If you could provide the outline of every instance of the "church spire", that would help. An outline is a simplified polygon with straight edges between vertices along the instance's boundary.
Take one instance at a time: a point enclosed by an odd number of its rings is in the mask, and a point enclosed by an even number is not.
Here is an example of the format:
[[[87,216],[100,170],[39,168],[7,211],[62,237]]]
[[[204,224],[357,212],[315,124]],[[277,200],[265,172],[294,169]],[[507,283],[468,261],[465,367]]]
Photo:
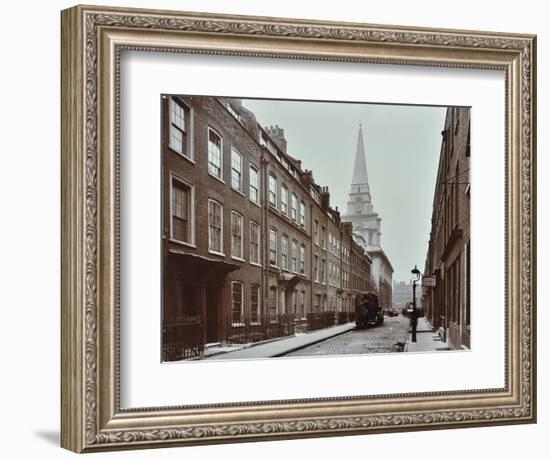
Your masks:
[[[363,137],[362,125],[359,123],[359,128],[357,144],[355,162],[352,181],[351,185],[368,185],[368,180],[366,163],[365,152]]]
[[[381,236],[381,219],[374,209],[368,181],[365,150],[362,126],[360,123],[357,144],[355,162],[346,213],[342,216],[342,220],[346,222],[352,222],[354,238],[364,249],[379,249]]]

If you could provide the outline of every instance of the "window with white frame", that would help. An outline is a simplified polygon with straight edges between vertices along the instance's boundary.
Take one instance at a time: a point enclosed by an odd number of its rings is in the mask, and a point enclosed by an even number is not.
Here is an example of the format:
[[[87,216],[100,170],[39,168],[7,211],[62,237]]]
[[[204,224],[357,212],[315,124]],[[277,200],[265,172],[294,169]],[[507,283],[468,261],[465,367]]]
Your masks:
[[[319,282],[319,258],[316,254],[314,257],[314,280],[315,282]]]
[[[243,176],[242,169],[243,171],[242,162],[242,157],[240,153],[236,149],[232,148],[231,153],[231,184],[232,188],[238,191],[242,191],[242,174]]]
[[[269,181],[268,185],[269,189],[269,203],[274,206],[276,207],[277,205],[277,179],[274,174],[269,174]]]
[[[305,227],[306,223],[306,207],[304,202],[302,200],[300,203],[300,215],[299,213],[300,221],[300,226]]]
[[[319,245],[319,224],[317,220],[314,220],[314,240],[315,244]]]
[[[272,228],[270,229],[269,240],[269,261],[270,265],[272,265],[276,266],[277,264],[277,233],[276,229]]]
[[[269,313],[272,315],[276,314],[278,310],[278,288],[276,287],[272,287],[268,290],[269,292],[268,301]]]
[[[260,187],[259,178],[259,174],[258,170],[255,166],[251,165],[249,171],[249,197],[251,201],[258,204],[260,199],[259,192]]]
[[[243,216],[237,212],[233,211],[231,214],[231,256],[238,259],[243,259]]]
[[[170,122],[169,129],[169,145],[171,149],[191,159],[191,153],[188,142],[188,133],[190,121],[190,109],[185,105],[177,101],[173,98],[169,98],[169,118]]]
[[[243,289],[243,283],[235,281],[231,282],[232,296],[232,323],[243,323],[244,312]]]
[[[222,147],[222,140],[221,136],[216,133],[213,129],[209,128],[208,131],[208,170],[210,174],[222,180],[222,164],[223,160]]]
[[[325,248],[326,244],[326,231],[324,226],[322,226],[321,229],[321,247],[324,248]]]
[[[194,234],[193,227],[194,223],[193,204],[193,188],[183,182],[172,177],[171,182],[171,238],[186,243],[194,243]]]
[[[261,314],[260,305],[261,290],[259,285],[251,285],[250,290],[250,321],[253,323],[259,323]]]
[[[223,253],[223,241],[222,243],[223,234],[222,230],[223,224],[223,208],[221,204],[213,200],[208,200],[208,217],[209,239],[209,250],[218,253]]]
[[[300,267],[300,273],[305,275],[306,271],[305,262],[306,253],[305,255],[306,248],[304,244],[301,244],[300,247],[299,257]]]
[[[282,212],[286,215],[288,214],[288,189],[286,185],[282,185],[281,188],[281,196],[280,207]]]
[[[322,284],[326,284],[326,261],[327,260],[323,259],[321,261],[321,276],[320,274]]]
[[[297,219],[297,210],[298,202],[296,194],[293,193],[291,197],[291,219],[294,221],[298,220]]]
[[[260,264],[260,225],[252,221],[250,223],[250,262],[256,264]]]
[[[281,238],[281,268],[285,270],[288,270],[288,250],[289,246],[288,241],[288,236],[284,234],[283,234]]]
[[[298,241],[294,239],[293,241],[292,239],[291,252],[291,270],[293,273],[297,273],[297,266],[298,246]]]

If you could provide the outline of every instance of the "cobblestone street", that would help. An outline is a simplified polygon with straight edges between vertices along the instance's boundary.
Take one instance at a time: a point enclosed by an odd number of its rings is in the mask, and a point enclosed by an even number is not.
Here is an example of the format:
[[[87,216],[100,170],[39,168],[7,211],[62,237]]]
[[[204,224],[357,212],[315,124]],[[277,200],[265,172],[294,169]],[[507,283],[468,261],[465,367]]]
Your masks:
[[[284,356],[318,356],[350,354],[383,353],[396,352],[400,348],[395,344],[398,342],[405,343],[408,336],[409,320],[401,315],[397,317],[385,317],[384,324],[379,327],[372,327],[361,329],[354,329],[349,332],[299,350],[287,354]]]

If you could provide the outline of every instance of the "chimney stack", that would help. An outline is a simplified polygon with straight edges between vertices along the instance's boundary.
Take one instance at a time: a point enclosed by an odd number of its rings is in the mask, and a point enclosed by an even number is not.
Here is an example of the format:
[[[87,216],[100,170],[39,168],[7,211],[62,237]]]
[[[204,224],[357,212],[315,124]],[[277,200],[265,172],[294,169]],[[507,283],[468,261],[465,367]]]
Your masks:
[[[310,189],[313,183],[313,175],[311,170],[305,170],[301,177],[302,182],[306,188]]]
[[[286,154],[287,150],[287,142],[284,135],[284,130],[277,125],[273,126],[266,127],[267,132],[280,149],[282,151]]]
[[[353,227],[352,222],[343,222],[342,225],[343,232],[347,235],[351,236],[353,231]]]
[[[328,211],[330,206],[330,195],[328,186],[323,186],[321,189],[321,204],[322,208],[324,211]]]

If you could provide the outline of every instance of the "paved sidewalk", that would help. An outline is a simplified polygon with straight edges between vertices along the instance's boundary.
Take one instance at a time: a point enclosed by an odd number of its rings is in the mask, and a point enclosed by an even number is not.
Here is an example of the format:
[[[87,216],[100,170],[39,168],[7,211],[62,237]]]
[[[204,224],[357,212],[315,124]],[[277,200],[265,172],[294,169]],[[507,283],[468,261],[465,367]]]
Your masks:
[[[424,316],[418,319],[416,342],[411,342],[412,335],[410,330],[408,339],[404,349],[405,352],[426,352],[450,350],[449,346],[446,342],[442,342],[440,337],[437,332],[434,332],[430,323]]]
[[[223,360],[238,359],[261,358],[278,357],[313,344],[336,336],[347,332],[355,328],[355,323],[347,323],[342,325],[339,325],[308,333],[300,334],[264,343],[259,343],[246,348],[238,347],[233,351],[227,351],[210,356],[205,357],[205,359],[212,360]]]

